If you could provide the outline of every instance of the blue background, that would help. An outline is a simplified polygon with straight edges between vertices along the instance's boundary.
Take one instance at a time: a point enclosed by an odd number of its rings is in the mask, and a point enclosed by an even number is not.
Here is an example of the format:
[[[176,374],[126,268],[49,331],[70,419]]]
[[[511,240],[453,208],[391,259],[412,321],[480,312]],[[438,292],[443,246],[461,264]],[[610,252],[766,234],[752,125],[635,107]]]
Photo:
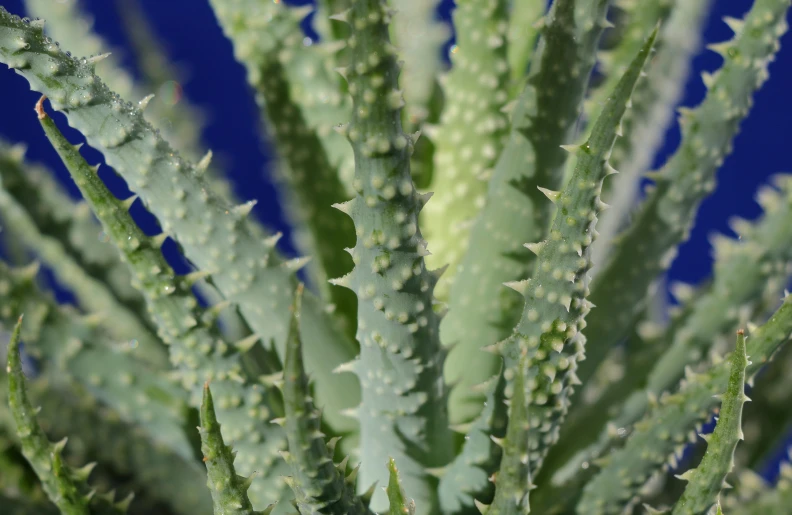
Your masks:
[[[231,45],[223,35],[206,0],[140,0],[152,25],[174,61],[189,71],[189,76],[183,85],[186,97],[206,113],[205,142],[230,173],[239,197],[243,199],[258,198],[256,213],[267,226],[288,234],[268,172],[268,151],[261,141],[258,111],[247,85],[243,68],[233,58]],[[770,69],[770,79],[755,97],[755,104],[736,141],[734,152],[728,157],[718,175],[718,188],[702,205],[689,241],[684,244],[669,273],[671,279],[697,283],[710,273],[712,260],[707,235],[714,231],[732,234],[726,220],[735,215],[754,219],[761,211],[752,198],[758,187],[773,173],[792,171],[792,104],[788,96],[792,87],[792,32],[782,38],[782,49]],[[0,137],[13,142],[25,141],[29,146],[29,157],[47,163],[65,180],[66,174],[46,140],[33,113],[33,106],[39,95],[30,92],[26,81],[0,64],[0,96],[3,100],[0,116]],[[97,32],[110,43],[111,49],[131,71],[135,71],[135,64],[128,50],[114,0],[82,0],[95,18]],[[725,15],[740,17],[751,7],[752,0],[717,0],[705,30],[704,41],[710,43],[731,38],[731,31],[720,20]],[[712,52],[704,51],[694,61],[694,71],[687,85],[683,105],[692,106],[701,101],[705,90],[699,75],[701,71],[717,69],[721,59]],[[655,164],[660,165],[679,144],[678,129],[671,129]],[[2,0],[2,5],[15,14],[24,15],[22,0]],[[447,20],[453,3],[443,0],[439,14]],[[102,159],[99,153],[88,151],[87,156],[93,163]],[[113,189],[123,197],[123,184],[112,184]],[[64,183],[77,196],[77,190],[67,179]],[[152,232],[154,226],[149,219],[144,228]],[[78,135],[70,133],[72,140],[77,142]],[[175,260],[172,250],[166,254]],[[291,2],[304,5],[309,1]]]

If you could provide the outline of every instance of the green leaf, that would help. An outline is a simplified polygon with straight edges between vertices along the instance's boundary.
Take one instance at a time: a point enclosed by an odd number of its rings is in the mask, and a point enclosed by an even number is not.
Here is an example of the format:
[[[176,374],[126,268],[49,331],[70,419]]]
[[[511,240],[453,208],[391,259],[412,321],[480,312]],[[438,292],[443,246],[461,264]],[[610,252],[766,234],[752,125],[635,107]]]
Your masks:
[[[728,512],[748,515],[785,515],[788,511],[789,507],[792,502],[792,466],[789,462],[781,463],[780,476],[775,486],[757,494],[755,498],[747,502],[742,503],[738,503]]]
[[[567,412],[569,398],[577,381],[575,373],[578,360],[584,356],[585,338],[582,333],[590,307],[586,298],[588,291],[589,249],[599,213],[603,207],[599,199],[602,183],[610,170],[607,160],[616,138],[619,125],[634,87],[651,52],[657,33],[655,28],[612,93],[587,142],[569,149],[578,158],[575,172],[562,192],[542,191],[557,207],[548,239],[537,244],[529,244],[537,255],[536,269],[531,279],[509,285],[525,297],[525,305],[522,318],[511,337],[494,348],[504,356],[505,374],[512,398],[509,410],[509,420],[495,497],[487,515],[523,514],[529,510],[529,490],[549,449],[558,439],[558,432]],[[517,399],[522,397],[525,405],[519,407]]]
[[[46,0],[25,0],[30,15],[46,19],[45,32],[76,56],[107,56],[95,62],[95,72],[120,96],[137,102],[147,119],[184,155],[192,160],[211,158],[199,139],[203,122],[200,114],[187,98],[182,98],[178,65],[169,60],[136,0],[117,0],[123,24],[129,37],[141,76],[137,83],[113,54],[105,54],[112,48],[93,30],[91,18],[82,9],[83,1],[53,2]],[[212,189],[222,197],[238,204],[227,178],[220,176],[218,167],[210,162],[207,166],[205,176]],[[224,331],[240,338],[245,332],[236,313],[228,311],[221,315]],[[86,241],[81,237],[80,241],[82,246],[110,251],[114,259],[118,257],[115,251],[95,235],[101,230],[97,228]],[[117,277],[118,266],[105,273],[111,284],[117,289],[130,284],[124,275]],[[204,297],[216,301],[218,297],[213,287],[200,281],[196,286]],[[82,223],[94,227],[92,217]],[[83,208],[80,213],[88,214]],[[136,295],[135,300],[143,301]],[[93,270],[95,275],[101,270]]]
[[[346,475],[346,461],[337,465],[333,463],[333,453],[337,439],[328,444],[321,429],[321,414],[314,404],[310,395],[309,382],[304,369],[301,340],[298,323],[301,309],[302,285],[300,285],[295,296],[292,319],[287,345],[282,388],[286,411],[285,418],[279,421],[284,427],[289,445],[289,453],[282,453],[293,474],[287,481],[295,494],[297,507],[302,515],[325,514],[350,515],[363,515],[372,513],[356,495],[356,484],[357,468]]]
[[[38,502],[27,499],[9,497],[0,492],[0,506],[3,506],[4,511],[4,515],[56,515],[60,512],[51,505]]]
[[[663,19],[656,55],[647,68],[647,79],[637,86],[632,99],[633,107],[623,120],[623,136],[614,146],[612,164],[620,173],[605,185],[602,199],[611,206],[600,223],[599,235],[592,249],[592,260],[595,264],[594,277],[610,255],[615,237],[626,227],[628,216],[632,213],[639,198],[642,175],[649,170],[660,146],[664,143],[669,125],[674,119],[674,109],[680,102],[692,68],[692,58],[700,52],[702,35],[713,0],[657,0],[647,1],[623,0],[621,4],[627,4],[630,18],[623,30],[625,39],[621,48],[634,45],[635,41],[630,35],[635,28],[655,23],[659,17]]]
[[[505,380],[501,371],[494,377],[475,389],[482,394],[484,408],[466,431],[464,445],[452,463],[440,471],[439,497],[443,513],[452,514],[465,513],[475,507],[476,500],[489,502],[494,494],[494,484],[490,479],[497,471],[501,456],[501,450],[497,442],[503,438],[507,421],[507,407],[505,401]]]
[[[109,288],[98,279],[91,276],[81,263],[73,258],[61,242],[55,237],[43,234],[38,229],[34,220],[23,205],[11,196],[4,188],[0,187],[0,213],[9,231],[53,270],[60,282],[73,291],[79,304],[89,312],[101,314],[108,321],[106,328],[117,341],[135,340],[138,344],[134,351],[136,357],[147,362],[155,369],[164,369],[167,363],[167,352],[162,343],[151,330],[139,314],[128,309],[114,294]]]
[[[237,304],[246,321],[263,342],[274,342],[277,350],[283,352],[289,319],[288,307],[295,282],[294,269],[303,262],[285,262],[275,249],[275,239],[265,237],[258,226],[247,218],[253,204],[232,207],[207,184],[203,176],[203,167],[187,162],[145,121],[139,108],[120,99],[93,73],[92,64],[71,57],[43,34],[40,27],[28,24],[0,8],[0,61],[11,64],[37,89],[48,95],[54,107],[64,110],[70,123],[85,135],[89,144],[103,153],[109,165],[125,178],[160,222],[167,233],[177,239],[187,258],[201,270],[211,272],[213,283],[226,299]],[[354,357],[355,345],[341,334],[325,309],[315,297],[306,295],[302,329],[308,342],[318,345],[306,353],[308,370],[316,376],[319,400],[334,417],[328,421],[337,427],[345,421],[348,428],[352,425],[339,413],[355,402],[358,393],[354,378],[333,374],[332,369]]]
[[[277,454],[285,445],[283,432],[268,422],[283,409],[259,381],[257,375],[245,367],[244,354],[253,350],[256,336],[231,344],[225,342],[213,321],[213,313],[201,307],[190,288],[193,277],[176,277],[161,252],[158,243],[146,235],[136,224],[127,210],[128,204],[117,200],[79,153],[63,136],[40,102],[36,110],[45,133],[65,164],[76,184],[100,220],[108,236],[116,245],[129,265],[138,287],[146,299],[161,336],[169,346],[171,361],[175,368],[174,376],[191,395],[191,403],[197,408],[202,402],[201,381],[212,380],[221,402],[220,419],[226,426],[226,436],[233,439],[241,455],[237,467],[245,474],[259,473],[252,481],[251,497],[256,505],[272,504],[280,500],[283,488],[277,484],[280,471],[271,465],[279,462]],[[277,363],[271,363],[264,373],[276,372]]]
[[[413,139],[402,131],[401,118],[404,101],[397,83],[397,54],[388,37],[390,16],[381,0],[357,0],[349,11],[336,17],[348,21],[350,28],[350,65],[342,71],[347,77],[354,107],[352,122],[344,128],[355,154],[355,198],[337,206],[354,220],[357,241],[351,253],[356,266],[350,274],[335,280],[334,284],[350,288],[358,297],[358,339],[361,347],[359,359],[344,368],[357,374],[362,387],[362,402],[357,411],[361,426],[361,484],[386,481],[383,465],[390,455],[401,465],[406,487],[414,497],[422,514],[432,513],[437,507],[437,482],[425,470],[446,465],[452,458],[453,444],[447,421],[446,392],[442,382],[443,353],[439,341],[439,317],[433,306],[433,291],[440,273],[428,270],[423,259],[428,253],[418,225],[418,215],[429,198],[418,194],[411,177],[410,159],[413,149]],[[385,498],[381,491],[374,494],[372,506],[375,511],[385,509]]]
[[[64,464],[62,454],[66,439],[54,444],[50,443],[36,419],[36,411],[28,399],[21,364],[19,347],[22,317],[20,316],[13,331],[9,345],[7,364],[8,380],[8,401],[12,411],[17,428],[17,435],[20,439],[24,456],[29,462],[42,482],[45,491],[50,499],[61,511],[64,515],[119,514],[126,514],[126,507],[131,499],[117,503],[102,496],[93,496],[86,482]]]
[[[128,36],[134,60],[140,73],[140,81],[135,88],[147,95],[156,95],[147,103],[146,112],[157,127],[161,126],[166,138],[190,159],[200,159],[205,153],[201,140],[201,132],[205,125],[205,117],[196,106],[183,96],[182,87],[187,74],[178,63],[169,58],[166,47],[157,35],[138,0],[116,0],[124,33]],[[217,168],[209,166],[209,172],[213,187],[228,198],[232,196],[231,185],[227,178],[219,176]],[[109,80],[109,75],[118,70],[108,69],[108,73],[98,70],[98,75]],[[135,98],[134,94],[118,92],[121,96]],[[53,31],[52,38],[60,41],[61,37]],[[29,3],[34,2],[41,4],[41,0],[25,0]],[[65,46],[71,48],[73,44],[64,42]],[[48,19],[48,26],[52,28],[52,23]],[[73,23],[69,23],[65,27],[73,27]],[[111,89],[117,90],[115,86],[111,84]],[[42,9],[53,7],[49,4]],[[41,12],[46,18],[46,10]]]
[[[445,105],[438,125],[430,134],[435,145],[433,178],[429,188],[433,193],[432,200],[421,214],[421,226],[432,249],[432,254],[425,259],[430,267],[448,266],[449,269],[438,284],[437,297],[444,301],[448,298],[449,290],[468,244],[470,226],[485,202],[488,179],[508,136],[508,118],[502,109],[508,100],[507,88],[509,76],[506,54],[507,47],[505,30],[508,17],[507,0],[463,0],[458,2],[452,18],[457,31],[456,45],[451,55],[452,67],[442,83]]]
[[[395,463],[395,460],[391,458],[388,463],[389,479],[387,490],[387,494],[389,502],[389,515],[414,515],[415,511],[415,502],[411,499],[408,501],[401,483],[398,470]]]
[[[509,17],[508,36],[508,60],[511,80],[514,85],[521,85],[529,66],[535,53],[537,40],[539,37],[544,20],[542,19],[546,12],[548,3],[544,0],[513,0]]]
[[[518,320],[521,304],[518,296],[503,287],[504,283],[526,278],[532,269],[535,256],[521,245],[543,239],[552,214],[552,206],[536,187],[558,190],[561,186],[567,154],[559,146],[572,143],[577,118],[595,60],[597,43],[606,23],[607,0],[561,0],[555,3],[544,21],[541,38],[528,81],[511,114],[512,131],[490,179],[485,207],[471,229],[469,247],[462,261],[449,298],[449,312],[441,324],[442,343],[450,348],[445,367],[445,380],[453,386],[449,407],[451,421],[456,424],[468,422],[481,411],[480,401],[470,389],[493,376],[499,367],[498,359],[480,351],[483,346],[506,338]],[[471,362],[478,363],[475,368],[468,367]]]
[[[292,98],[291,79],[303,79],[303,69],[315,70],[311,79],[323,87],[337,86],[331,96],[341,98],[337,81],[332,83],[322,69],[328,57],[322,58],[312,46],[305,48],[298,13],[277,2],[262,3],[254,0],[213,0],[212,4],[224,31],[236,46],[236,56],[247,68],[249,82],[273,136],[275,149],[280,158],[276,170],[287,211],[295,228],[295,241],[300,251],[315,261],[309,268],[312,278],[328,303],[335,304],[337,317],[344,322],[346,331],[353,335],[355,322],[355,299],[348,291],[330,287],[326,279],[348,274],[353,264],[343,249],[353,245],[351,221],[331,206],[344,200],[347,193],[340,180],[337,167],[333,165],[319,136],[320,132],[333,134],[330,128],[345,120],[339,118],[333,123],[326,122],[322,130],[306,121],[312,106],[297,104],[296,99],[308,100],[303,87],[303,95]]]
[[[718,235],[712,239],[715,249],[714,277],[710,288],[699,295],[695,302],[691,303],[684,321],[669,337],[667,342],[652,359],[650,369],[642,371],[629,369],[630,374],[640,374],[644,381],[641,388],[622,398],[626,398],[616,417],[591,416],[579,422],[585,425],[587,433],[581,434],[570,427],[570,441],[565,442],[567,450],[571,451],[588,446],[567,467],[599,458],[614,436],[609,428],[628,428],[649,410],[650,401],[675,386],[685,373],[685,367],[694,365],[712,352],[717,352],[717,339],[730,332],[735,326],[760,317],[766,308],[764,298],[772,298],[775,303],[783,290],[788,277],[787,264],[792,262],[792,226],[788,223],[792,215],[792,178],[778,175],[773,181],[775,187],[764,187],[757,197],[765,215],[756,223],[736,219],[732,224],[739,236],[737,240]],[[608,413],[607,406],[597,406],[600,415]],[[621,383],[617,388],[622,392],[628,391]],[[589,446],[597,432],[597,441]]]
[[[203,399],[200,411],[200,417],[201,425],[198,429],[201,436],[201,448],[208,475],[208,485],[212,495],[215,515],[252,515],[256,513],[253,509],[247,494],[252,478],[238,476],[234,467],[234,453],[231,448],[224,443],[219,424],[216,415],[208,380],[203,387]]]
[[[449,28],[437,15],[440,0],[399,0],[397,9],[393,16],[391,35],[394,43],[399,48],[399,52],[404,64],[400,78],[400,83],[403,88],[406,102],[404,124],[411,130],[417,130],[425,122],[429,121],[432,115],[434,98],[437,94],[438,78],[446,70],[443,55],[444,46],[451,36]]]
[[[689,481],[683,494],[676,504],[673,511],[673,515],[696,515],[707,512],[715,505],[720,513],[719,495],[722,489],[727,487],[726,478],[734,467],[734,452],[739,441],[743,439],[741,421],[743,405],[748,399],[744,392],[745,380],[745,371],[748,364],[744,331],[738,331],[736,348],[731,355],[731,368],[727,390],[724,394],[717,424],[713,433],[702,437],[707,441],[707,451],[698,467],[677,477]]]
[[[147,117],[179,150],[195,160],[203,154],[200,143],[201,122],[186,99],[177,102],[167,96],[172,92],[157,88],[163,83],[175,77],[168,77],[167,70],[173,69],[172,63],[162,62],[153,63],[157,56],[162,57],[161,50],[150,51],[157,45],[151,34],[146,35],[145,40],[149,46],[145,56],[138,54],[141,69],[146,78],[152,68],[164,75],[157,84],[144,78],[143,83],[136,83],[134,77],[121,64],[119,54],[93,30],[93,19],[83,10],[84,0],[72,0],[65,2],[52,2],[48,0],[24,0],[27,11],[31,16],[46,20],[44,28],[46,34],[71,51],[73,56],[83,58],[96,58],[95,67],[96,73],[105,80],[110,88],[123,97],[144,103]],[[138,32],[145,32],[145,25],[139,22],[134,25]],[[138,40],[137,33],[130,33],[134,45]],[[130,3],[125,1],[124,12],[129,13]],[[181,88],[174,82],[172,88]],[[227,192],[227,183],[222,190]]]
[[[767,67],[779,48],[778,39],[787,29],[785,17],[790,5],[789,0],[757,0],[745,19],[745,28],[731,40],[715,47],[724,57],[725,63],[708,84],[708,93],[703,103],[694,110],[684,110],[681,117],[682,135],[681,146],[656,177],[656,188],[647,199],[628,230],[620,237],[612,258],[597,275],[592,285],[591,301],[598,307],[587,328],[589,343],[588,358],[580,365],[579,376],[585,384],[612,347],[623,337],[645,305],[650,285],[671,265],[679,243],[685,240],[700,202],[715,187],[715,173],[730,150],[732,141],[749,110],[753,95],[768,76]]]
[[[56,181],[54,172],[26,159],[24,145],[10,145],[0,140],[0,177],[4,189],[23,206],[38,206],[27,211],[41,234],[58,241],[73,261],[77,263],[92,277],[105,284],[122,304],[135,313],[145,313],[145,304],[138,291],[131,286],[131,278],[126,265],[121,262],[115,248],[105,244],[100,224],[94,219],[86,203],[74,201],[63,186]]]
[[[95,397],[113,408],[125,422],[139,424],[152,441],[168,447],[187,460],[194,456],[194,451],[184,432],[184,425],[188,412],[183,392],[166,377],[154,372],[150,368],[129,354],[132,348],[126,344],[117,347],[108,345],[108,336],[97,327],[96,317],[85,317],[66,307],[57,305],[54,300],[42,294],[34,284],[38,271],[38,266],[12,269],[0,261],[0,284],[5,286],[0,292],[0,304],[5,307],[0,312],[0,322],[11,325],[21,313],[26,315],[24,338],[31,354],[68,374],[81,384]]]
[[[722,393],[727,388],[730,372],[730,361],[723,361],[699,375],[693,374],[681,383],[677,392],[662,398],[657,407],[634,426],[623,447],[612,452],[601,470],[586,486],[577,508],[577,513],[596,514],[618,514],[633,496],[639,496],[639,491],[654,472],[668,461],[675,466],[688,438],[696,434],[690,432],[695,425],[704,423],[718,403],[718,399],[712,396]],[[746,371],[746,377],[752,378],[783,344],[787,343],[792,332],[792,296],[787,295],[783,304],[766,323],[750,334],[748,348],[752,360]]]
[[[40,363],[37,378],[27,382],[28,391],[35,404],[42,408],[37,417],[42,428],[51,440],[57,440],[68,436],[69,442],[66,454],[70,463],[98,462],[98,472],[108,471],[124,480],[118,487],[124,491],[136,491],[135,507],[139,509],[149,505],[166,505],[175,513],[181,515],[212,515],[211,498],[206,487],[206,470],[196,456],[183,457],[161,443],[156,441],[139,426],[122,420],[121,415],[105,402],[100,402],[74,380],[56,367]],[[186,429],[194,431],[194,424]],[[0,395],[5,396],[4,386]]]

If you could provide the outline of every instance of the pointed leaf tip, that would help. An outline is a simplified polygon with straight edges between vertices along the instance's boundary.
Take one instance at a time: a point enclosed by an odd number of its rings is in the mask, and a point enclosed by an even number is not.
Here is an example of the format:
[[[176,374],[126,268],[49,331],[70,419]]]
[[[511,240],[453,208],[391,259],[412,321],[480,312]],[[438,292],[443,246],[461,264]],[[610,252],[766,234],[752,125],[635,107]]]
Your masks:
[[[43,104],[47,97],[43,94],[39,99],[35,105],[35,110],[37,114],[39,120],[43,120],[48,116],[44,108]],[[20,147],[22,150],[20,156],[20,161],[24,154],[27,147]]]
[[[300,270],[306,266],[310,262],[312,258],[311,256],[302,256],[304,257],[294,258],[284,262],[283,265],[285,268],[291,272],[296,272]]]
[[[241,353],[245,353],[249,352],[260,339],[259,335],[253,334],[249,336],[235,342],[234,345]]]
[[[522,281],[514,281],[503,283],[503,285],[513,290],[522,295],[526,294],[530,281],[528,280],[524,280]]]
[[[196,169],[200,172],[203,172],[207,170],[212,160],[213,156],[213,152],[209,149],[206,153],[196,165]]]
[[[530,250],[533,253],[538,256],[542,249],[546,244],[545,240],[540,242],[532,243],[526,243],[524,246]]]
[[[94,56],[87,58],[87,62],[92,65],[94,65],[102,61],[111,55],[111,54],[112,53],[109,52],[105,53]]]
[[[266,238],[265,237],[264,244],[269,248],[273,248],[277,245],[278,241],[282,238],[283,234],[282,232],[278,232]]]
[[[155,96],[155,94],[149,94],[138,102],[138,107],[141,111],[145,111],[150,102]]]
[[[351,215],[351,209],[353,204],[353,200],[349,200],[344,202],[332,204],[331,208],[332,207],[348,215]]]
[[[251,200],[239,205],[232,208],[232,211],[240,217],[244,217],[248,215],[252,210],[258,201],[256,200]]]
[[[554,191],[546,188],[540,187],[538,187],[539,191],[541,191],[551,202],[555,203],[559,198],[562,192],[558,191]]]
[[[345,23],[349,23],[349,17],[350,11],[348,8],[347,10],[334,14],[330,16],[329,17],[330,20],[337,21]]]
[[[402,487],[399,473],[394,459],[390,458],[388,463],[389,477],[389,482],[386,490],[390,505],[389,510],[389,515],[413,515],[415,510],[415,505],[412,500],[407,501],[405,493]]]
[[[745,24],[744,20],[727,16],[723,18],[724,23],[733,31],[735,35],[741,34],[744,28]]]

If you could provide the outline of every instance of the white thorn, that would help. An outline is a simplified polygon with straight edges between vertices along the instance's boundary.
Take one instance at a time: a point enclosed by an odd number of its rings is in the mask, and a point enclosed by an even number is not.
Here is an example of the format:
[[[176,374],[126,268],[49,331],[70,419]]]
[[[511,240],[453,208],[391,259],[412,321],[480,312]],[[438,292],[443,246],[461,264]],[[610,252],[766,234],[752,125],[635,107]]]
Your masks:
[[[332,207],[348,215],[351,215],[351,209],[353,201],[353,200],[343,202],[334,204],[333,203],[331,207]]]
[[[525,294],[530,283],[528,279],[523,281],[515,281],[507,282],[503,283],[503,285],[521,294],[521,295],[525,295]]]
[[[354,372],[355,368],[356,361],[352,360],[354,361],[349,361],[341,364],[336,367],[332,372],[336,374]]]
[[[234,207],[232,209],[233,212],[241,217],[245,217],[252,211],[253,207],[257,204],[257,200],[251,200],[247,202]]]
[[[345,67],[338,67],[333,70],[336,72],[340,75],[346,80],[348,80],[348,69]]]
[[[722,19],[736,35],[740,34],[743,30],[745,24],[744,20],[727,16]]]
[[[129,210],[134,202],[138,199],[138,195],[132,195],[132,196],[122,201],[121,202],[121,203],[125,210]]]
[[[143,111],[146,109],[150,102],[155,96],[154,94],[150,94],[145,97],[139,101],[138,106],[141,111]]]
[[[296,272],[306,266],[311,259],[311,256],[305,256],[288,260],[283,263],[283,267],[292,272]]]
[[[212,151],[208,150],[206,153],[196,165],[196,170],[200,173],[205,172],[208,168],[211,162],[213,155]]]
[[[338,286],[345,287],[351,289],[351,277],[352,271],[350,273],[341,277],[333,279],[329,279],[328,282],[333,285]]]
[[[346,10],[330,16],[329,17],[330,20],[338,21],[346,23],[349,23],[349,17],[350,9]]]
[[[337,41],[324,42],[317,48],[321,51],[327,54],[333,55],[347,47],[347,43],[341,39]]]
[[[278,232],[266,238],[265,237],[264,244],[269,248],[274,248],[282,237],[283,236],[282,232]]]
[[[419,201],[421,205],[421,207],[425,206],[428,201],[433,197],[434,193],[435,192],[427,192],[418,195]]]
[[[212,274],[208,271],[204,270],[198,270],[184,275],[182,279],[190,285],[192,285],[210,276]]]
[[[526,243],[524,246],[530,250],[533,253],[538,256],[540,252],[544,247],[546,245],[546,241],[542,241],[540,242],[530,243]]]
[[[234,345],[240,352],[245,353],[249,351],[255,344],[260,339],[258,335],[253,334],[234,343]]]
[[[105,59],[111,55],[111,53],[108,53],[110,52],[98,55],[87,58],[87,63],[94,65],[99,62]]]
[[[555,191],[547,189],[542,187],[538,187],[538,188],[551,202],[555,203],[561,195],[560,191]]]
[[[153,236],[151,240],[153,245],[157,248],[161,248],[168,236],[167,234],[163,232],[158,235]]]
[[[706,72],[706,71],[701,73],[701,76],[702,80],[707,88],[708,89],[709,89],[713,86],[715,79],[712,73]]]

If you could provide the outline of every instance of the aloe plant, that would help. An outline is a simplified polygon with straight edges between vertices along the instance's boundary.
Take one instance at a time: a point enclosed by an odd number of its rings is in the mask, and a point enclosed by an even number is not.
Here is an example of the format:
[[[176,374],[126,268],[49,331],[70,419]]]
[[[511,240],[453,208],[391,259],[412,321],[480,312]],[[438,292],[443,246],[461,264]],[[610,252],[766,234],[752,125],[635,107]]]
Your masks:
[[[0,264],[0,323],[10,335],[7,372],[0,375],[9,402],[0,406],[0,511],[12,513],[333,514],[501,515],[638,513],[644,505],[679,513],[784,513],[789,495],[789,464],[776,485],[762,483],[753,471],[770,445],[751,438],[780,439],[792,416],[784,373],[788,351],[761,373],[792,335],[792,296],[782,292],[792,273],[792,178],[780,174],[759,192],[760,220],[732,223],[739,240],[716,235],[712,281],[674,289],[682,303],[669,323],[659,323],[649,307],[659,295],[656,290],[713,182],[786,31],[791,0],[757,0],[742,20],[727,19],[735,38],[710,47],[724,57],[719,71],[703,76],[707,91],[701,106],[681,109],[681,143],[643,200],[635,185],[650,165],[688,71],[710,3],[705,0],[460,0],[451,21],[457,32],[447,71],[440,52],[449,31],[434,1],[316,0],[317,41],[301,32],[306,10],[263,0],[208,0],[246,73],[275,152],[275,181],[300,255],[289,259],[275,233],[252,216],[255,194],[238,201],[196,134],[200,123],[190,105],[169,106],[146,93],[178,75],[134,1],[121,3],[142,75],[137,80],[110,57],[79,2],[25,1],[35,19],[22,19],[0,6],[0,59],[42,95],[34,110],[43,132],[83,199],[78,202],[16,142],[0,142],[0,221],[7,252]],[[127,184],[133,196],[119,200],[102,170],[62,130],[60,114]],[[178,275],[162,250],[173,239],[192,270]],[[755,403],[768,409],[743,413],[744,387],[758,377]],[[142,205],[162,228],[152,237],[133,215]],[[73,293],[74,305],[59,305],[50,293],[56,283]],[[680,461],[692,445],[706,454],[696,466]],[[711,435],[702,428],[717,413],[720,417]],[[727,476],[739,486],[734,495],[723,489]],[[136,494],[117,502],[113,489]],[[70,446],[50,441],[70,435]]]

